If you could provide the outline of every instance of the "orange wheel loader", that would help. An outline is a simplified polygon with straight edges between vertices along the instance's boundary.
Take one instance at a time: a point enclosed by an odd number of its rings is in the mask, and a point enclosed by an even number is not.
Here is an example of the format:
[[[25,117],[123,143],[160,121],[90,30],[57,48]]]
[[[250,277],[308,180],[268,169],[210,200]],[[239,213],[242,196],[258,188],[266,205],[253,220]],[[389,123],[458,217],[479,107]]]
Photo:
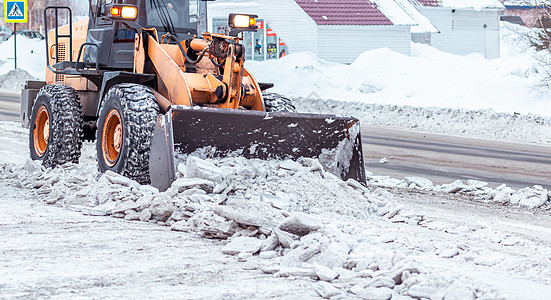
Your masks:
[[[83,140],[95,141],[99,171],[111,170],[142,183],[150,183],[161,190],[166,190],[175,178],[175,157],[208,147],[219,157],[233,152],[248,158],[279,159],[317,158],[327,170],[343,179],[352,178],[365,183],[365,176],[358,119],[348,117],[296,113],[290,100],[277,94],[264,92],[274,84],[258,82],[244,66],[245,52],[239,33],[257,30],[255,15],[230,14],[228,24],[230,29],[224,34],[206,33],[206,2],[194,0],[90,0],[90,16],[73,23],[71,8],[64,6],[48,6],[44,12],[44,26],[47,33],[46,46],[47,64],[45,81],[28,81],[22,93],[22,123],[29,128],[29,145],[31,158],[51,167],[69,162],[78,163]]]

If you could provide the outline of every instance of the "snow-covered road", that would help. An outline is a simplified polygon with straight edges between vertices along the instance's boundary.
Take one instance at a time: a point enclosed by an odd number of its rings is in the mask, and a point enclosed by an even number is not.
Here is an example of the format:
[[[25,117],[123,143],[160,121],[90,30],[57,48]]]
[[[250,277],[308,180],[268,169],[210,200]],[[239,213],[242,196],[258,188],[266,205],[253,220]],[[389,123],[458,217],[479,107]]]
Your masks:
[[[447,247],[440,248],[439,258],[419,257],[423,261],[436,265],[445,265],[458,275],[467,274],[473,279],[492,285],[496,284],[507,299],[548,299],[551,294],[551,283],[532,279],[548,277],[551,272],[537,266],[541,263],[551,264],[551,213],[542,211],[528,212],[521,209],[490,204],[476,203],[467,197],[447,197],[439,193],[391,190],[398,202],[423,213],[431,221],[427,226],[430,230],[423,232],[416,227],[404,229],[403,233],[412,239],[407,239],[410,243],[416,238],[420,246],[422,240],[431,235],[431,243],[440,240],[450,248],[466,246],[479,255],[472,258],[475,265],[457,260],[453,263],[441,258],[447,256]],[[428,243],[424,251],[431,252],[436,244]],[[482,267],[495,264],[492,268]],[[521,273],[525,274],[517,278]]]
[[[221,254],[224,241],[203,239],[193,234],[171,231],[169,227],[106,217],[85,216],[80,213],[45,204],[40,198],[31,197],[29,193],[0,183],[1,196],[0,203],[0,299],[107,299],[229,299],[242,298],[255,299],[268,298],[279,299],[292,298],[296,295],[303,295],[308,298],[315,295],[311,288],[312,280],[285,280],[268,276],[257,270],[249,270],[231,256]]]
[[[230,159],[217,162],[229,185],[234,187],[226,205],[212,205],[212,199],[218,199],[218,195],[196,189],[180,193],[173,189],[154,197],[177,203],[174,213],[182,214],[176,207],[194,207],[189,221],[132,221],[104,216],[89,216],[72,210],[111,214],[120,206],[134,207],[112,215],[132,219],[132,215],[159,210],[130,183],[116,177],[101,176],[95,173],[93,144],[85,142],[80,166],[42,172],[26,160],[26,133],[15,123],[1,123],[2,177],[0,203],[0,298],[171,298],[214,299],[241,298],[256,299],[315,298],[319,295],[355,299],[414,299],[418,298],[451,299],[547,299],[551,292],[551,217],[547,206],[532,210],[476,201],[468,195],[397,188],[370,190],[338,181],[325,173],[288,162],[260,162]],[[301,211],[318,220],[318,228],[299,239],[290,234],[291,244],[277,246],[275,250],[253,255],[243,252],[237,256],[223,254],[229,242],[240,241],[236,236],[226,241],[200,238],[196,233],[205,234],[205,226],[211,230],[221,230],[211,212],[233,208],[249,216],[282,224],[290,219],[283,217]],[[262,234],[242,224],[236,235],[250,234],[249,240],[262,239]],[[255,170],[267,170],[269,179],[278,174],[277,184],[263,182]],[[106,194],[115,208],[108,211],[93,202],[103,199]]]
[[[413,299],[548,299],[551,294],[551,192],[539,186],[517,190],[508,187],[488,188],[484,182],[472,181],[438,185],[418,176],[401,179],[369,175],[368,188],[353,181],[343,182],[322,168],[316,160],[284,161],[257,161],[237,157],[211,158],[205,153],[183,160],[178,169],[180,177],[166,193],[141,185],[113,173],[97,173],[94,144],[85,141],[80,163],[46,170],[28,159],[28,131],[15,122],[0,122],[0,298],[109,299],[163,298],[174,299],[307,299],[311,298],[408,300]],[[549,147],[551,140],[550,94],[536,94],[532,89],[542,73],[527,50],[518,47],[518,39],[502,36],[505,51],[502,59],[488,61],[477,55],[459,56],[444,53],[423,45],[413,44],[411,58],[382,48],[364,53],[351,66],[323,62],[310,53],[293,53],[280,60],[247,63],[258,80],[277,83],[273,90],[297,98],[298,111],[354,115],[366,126],[408,130],[410,136],[432,133],[518,143],[530,148]],[[28,58],[22,67],[36,78],[44,78],[43,44],[23,39]],[[18,72],[0,77],[0,90],[16,93],[30,75]],[[0,102],[0,117],[16,117],[15,101]],[[389,155],[387,167],[398,161],[398,154],[388,154],[388,148],[375,153],[373,160]],[[1,45],[0,62],[9,61],[11,45],[7,41]],[[441,156],[439,162],[456,165],[460,159]],[[533,166],[518,164],[525,176]],[[499,163],[484,162],[485,168],[500,168]],[[424,148],[422,161],[431,160]],[[4,63],[2,73],[9,72],[10,66]],[[546,173],[546,168],[540,166],[535,172]]]

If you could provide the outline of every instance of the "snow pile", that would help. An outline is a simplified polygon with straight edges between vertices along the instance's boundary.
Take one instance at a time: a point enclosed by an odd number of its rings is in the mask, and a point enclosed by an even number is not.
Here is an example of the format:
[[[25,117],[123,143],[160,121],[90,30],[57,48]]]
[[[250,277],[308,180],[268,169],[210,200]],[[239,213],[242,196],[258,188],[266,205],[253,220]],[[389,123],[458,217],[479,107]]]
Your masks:
[[[24,70],[18,68],[10,71],[6,74],[0,76],[0,91],[11,92],[15,91],[19,91],[24,88],[25,85],[28,80],[36,80],[38,79],[32,76]]]
[[[26,37],[18,35],[17,38],[17,67],[28,72],[33,77],[43,80],[45,77],[46,57],[45,52],[45,41],[37,39],[30,39]],[[14,38],[12,35],[9,39],[0,44],[0,74],[5,74],[14,69]],[[13,87],[14,91],[17,88]]]
[[[194,232],[208,238],[228,239],[228,244],[221,249],[223,253],[236,256],[245,269],[254,269],[281,277],[309,277],[320,280],[313,287],[318,295],[327,298],[337,295],[343,296],[352,294],[362,298],[389,299],[398,295],[429,298],[441,296],[467,298],[478,296],[495,297],[495,290],[455,274],[446,274],[417,261],[406,253],[407,248],[390,247],[394,238],[383,237],[373,221],[429,226],[431,222],[410,210],[396,204],[389,193],[379,189],[374,192],[353,180],[343,182],[324,170],[316,160],[306,159],[299,161],[271,161],[249,160],[237,157],[217,159],[203,159],[192,156],[178,166],[179,177],[167,191],[161,193],[149,186],[142,186],[135,182],[113,172],[99,174],[92,165],[66,165],[52,169],[45,169],[36,162],[27,159],[24,169],[3,165],[1,175],[8,184],[32,190],[49,204],[56,204],[90,215],[104,215],[171,226],[172,230]]]
[[[407,177],[402,180],[388,177],[389,176],[368,176],[368,185],[375,187],[398,188],[405,188],[447,193],[454,193],[467,195],[474,200],[484,202],[490,202],[533,209],[537,208],[546,210],[551,209],[551,192],[538,185],[515,190],[503,184],[494,189],[489,187],[487,182],[475,180],[469,180],[465,183],[459,180],[449,184],[438,185],[434,185],[429,179],[416,177]]]
[[[538,52],[530,45],[530,38],[536,37],[537,31],[531,28],[503,21],[500,21],[500,51],[501,57],[498,61],[503,62],[504,68],[509,60],[519,60],[521,61],[511,63],[510,66],[525,66],[521,69],[523,73],[517,73],[517,76],[535,75],[539,71],[533,56]]]
[[[536,185],[531,188],[527,187],[516,191],[503,184],[490,192],[485,200],[512,205],[516,205],[531,208],[546,207],[551,209],[551,192],[538,185]]]
[[[361,126],[376,126],[401,129],[408,129],[461,136],[475,137],[517,142],[551,144],[551,117],[531,114],[505,113],[498,113],[489,109],[476,111],[463,109],[441,108],[429,108],[409,106],[371,104],[360,102],[349,102],[330,100],[296,98],[293,102],[299,111],[315,113],[328,113],[340,115],[352,115],[360,120]]]
[[[551,192],[538,185],[517,190],[515,190],[503,184],[495,189],[486,187],[487,183],[474,180],[468,180],[466,184],[459,180],[449,184],[435,187],[434,191],[442,191],[452,193],[461,193],[473,196],[474,199],[486,202],[494,202],[506,205],[518,206],[532,209],[536,208],[547,209],[551,209]]]
[[[499,112],[537,113],[551,115],[550,96],[536,93],[533,88],[540,79],[539,74],[532,72],[536,61],[527,64],[525,57],[515,59],[506,57],[502,59],[488,60],[478,54],[474,54],[463,56],[446,53],[426,45],[413,43],[411,57],[384,48],[364,52],[350,65],[331,63],[319,59],[312,53],[297,53],[288,55],[279,60],[271,60],[263,62],[246,62],[258,81],[275,83],[274,91],[292,97],[318,98],[360,102],[428,107],[476,109],[492,109]]]
[[[12,169],[2,173],[6,179],[19,187],[37,189],[38,194],[48,195],[46,202],[93,208],[91,214],[110,215],[130,218],[133,209],[137,214],[152,206],[157,207],[163,206],[162,212],[157,208],[153,209],[151,218],[172,225],[169,212],[182,208],[194,212],[198,207],[209,209],[222,205],[270,218],[272,222],[278,223],[291,212],[297,212],[322,215],[327,214],[332,215],[336,214],[368,219],[379,216],[394,217],[401,217],[409,212],[401,212],[401,208],[396,207],[389,195],[380,191],[373,193],[361,184],[351,179],[345,182],[323,169],[320,163],[314,159],[302,158],[300,162],[290,161],[278,161],[250,160],[240,157],[230,157],[219,159],[206,159],[190,156],[186,164],[180,163],[178,167],[179,177],[166,192],[159,193],[154,187],[139,184],[121,175],[111,172],[100,175],[92,165],[75,165],[69,164],[52,169],[46,169],[29,159],[25,164],[25,170]],[[128,205],[128,209],[114,208],[121,203]],[[67,191],[76,189],[80,191],[73,195]],[[130,205],[129,201],[140,204]]]

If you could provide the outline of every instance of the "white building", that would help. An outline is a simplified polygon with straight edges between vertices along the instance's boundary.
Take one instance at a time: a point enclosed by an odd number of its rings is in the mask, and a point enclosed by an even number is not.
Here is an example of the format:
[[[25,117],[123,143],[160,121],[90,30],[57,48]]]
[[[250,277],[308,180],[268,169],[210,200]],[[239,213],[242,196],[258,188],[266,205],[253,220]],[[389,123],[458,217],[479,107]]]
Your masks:
[[[216,31],[220,29],[224,21],[230,13],[242,13],[257,14],[265,24],[267,30],[281,39],[281,43],[277,42],[277,53],[280,53],[281,44],[285,44],[288,53],[307,51],[314,52],[319,58],[334,62],[351,63],[362,53],[369,50],[385,47],[406,55],[410,54],[411,32],[429,33],[438,31],[435,27],[407,1],[383,0],[265,0],[241,1],[235,0],[229,1],[219,0],[213,3],[209,3],[209,18],[210,30]],[[269,49],[273,42],[267,41],[269,37],[267,33],[265,36],[253,35],[244,37],[244,43],[251,53],[253,48]],[[255,59],[262,55],[258,52]],[[264,51],[264,58],[268,58]]]
[[[500,22],[500,14],[504,11],[504,6],[497,0],[410,0],[423,15],[427,17],[439,32],[430,34],[430,45],[440,50],[451,53],[463,55],[474,53],[479,53],[489,59],[500,57],[499,41],[500,37],[499,30]]]

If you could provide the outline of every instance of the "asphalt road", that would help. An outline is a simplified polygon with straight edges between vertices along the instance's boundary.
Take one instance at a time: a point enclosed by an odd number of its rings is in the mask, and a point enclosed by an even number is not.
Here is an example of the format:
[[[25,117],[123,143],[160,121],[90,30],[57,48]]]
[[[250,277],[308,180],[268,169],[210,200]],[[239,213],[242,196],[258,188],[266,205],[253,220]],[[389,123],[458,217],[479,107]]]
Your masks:
[[[362,132],[363,151],[367,169],[377,175],[385,175],[397,178],[412,176],[428,178],[437,184],[450,183],[458,179],[463,180],[474,179],[488,182],[492,188],[504,183],[513,188],[530,187],[537,184],[551,190],[551,145],[539,145],[502,142],[471,138],[459,137],[372,127],[363,127]],[[389,162],[383,164],[379,162],[383,158],[387,158]]]
[[[15,94],[0,94],[0,120],[19,121],[20,103],[20,96]]]
[[[367,169],[377,175],[383,175],[399,178],[414,176],[428,178],[437,184],[450,183],[458,179],[464,180],[475,179],[489,182],[492,188],[504,183],[513,188],[521,188],[539,184],[551,190],[551,146],[523,144],[491,141],[479,139],[450,136],[372,127],[362,127],[363,150]],[[19,121],[20,95],[0,94],[0,120]],[[382,164],[378,162],[383,158],[388,158],[388,163]]]

